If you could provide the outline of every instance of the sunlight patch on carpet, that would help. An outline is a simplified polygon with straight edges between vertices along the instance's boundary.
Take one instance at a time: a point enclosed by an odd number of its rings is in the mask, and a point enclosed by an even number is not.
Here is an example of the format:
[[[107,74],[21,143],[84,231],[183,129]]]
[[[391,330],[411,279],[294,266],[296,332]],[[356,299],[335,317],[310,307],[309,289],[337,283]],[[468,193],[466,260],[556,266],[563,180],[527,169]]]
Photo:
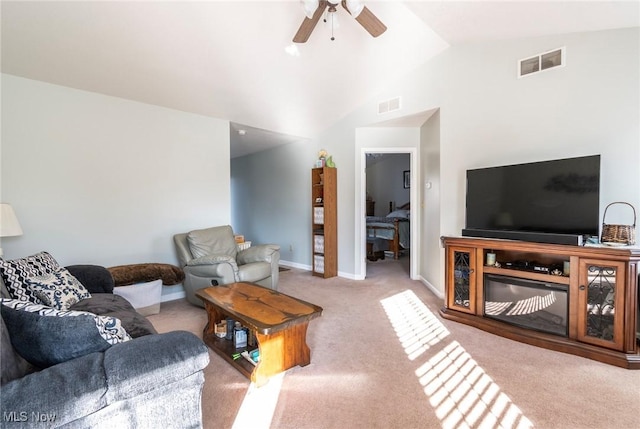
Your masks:
[[[524,429],[533,428],[533,424],[472,358],[457,341],[446,339],[450,334],[446,328],[419,298],[412,291],[408,290],[380,301],[409,359],[413,361],[421,357],[428,360],[417,368],[415,373],[444,429],[455,428],[489,428]],[[429,353],[429,349],[439,343],[439,347],[445,346],[439,351]],[[446,346],[443,341],[450,341]]]
[[[450,334],[436,317],[429,310],[411,291],[406,291],[380,301],[396,333],[410,360],[415,360],[432,346],[438,343],[444,338]]]
[[[268,383],[259,388],[252,382],[241,405],[233,425],[231,429],[269,429],[272,421],[282,386],[285,372],[270,377]]]
[[[380,301],[398,337],[410,360],[415,360],[432,346],[438,343],[450,334],[433,314],[415,295],[412,291],[406,291]]]

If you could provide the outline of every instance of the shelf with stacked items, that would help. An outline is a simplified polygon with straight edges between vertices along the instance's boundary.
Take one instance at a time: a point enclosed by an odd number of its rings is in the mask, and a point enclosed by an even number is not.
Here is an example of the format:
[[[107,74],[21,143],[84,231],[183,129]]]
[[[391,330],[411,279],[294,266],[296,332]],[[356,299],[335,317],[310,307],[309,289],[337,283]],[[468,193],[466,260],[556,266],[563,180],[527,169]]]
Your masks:
[[[215,324],[214,329],[215,336],[210,336],[209,339],[210,346],[222,352],[226,359],[233,362],[238,369],[249,377],[259,360],[259,348],[254,331],[242,325],[241,322],[227,318]]]

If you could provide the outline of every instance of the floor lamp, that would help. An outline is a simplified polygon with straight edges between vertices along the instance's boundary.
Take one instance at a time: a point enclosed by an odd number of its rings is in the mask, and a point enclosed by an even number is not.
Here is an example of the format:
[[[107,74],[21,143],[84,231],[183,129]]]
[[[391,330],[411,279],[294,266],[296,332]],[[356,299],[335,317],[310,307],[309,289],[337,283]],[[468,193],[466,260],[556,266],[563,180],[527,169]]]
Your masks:
[[[0,203],[0,237],[21,236],[23,232],[13,209],[11,205],[6,203]],[[4,255],[1,247],[0,246],[0,258]]]

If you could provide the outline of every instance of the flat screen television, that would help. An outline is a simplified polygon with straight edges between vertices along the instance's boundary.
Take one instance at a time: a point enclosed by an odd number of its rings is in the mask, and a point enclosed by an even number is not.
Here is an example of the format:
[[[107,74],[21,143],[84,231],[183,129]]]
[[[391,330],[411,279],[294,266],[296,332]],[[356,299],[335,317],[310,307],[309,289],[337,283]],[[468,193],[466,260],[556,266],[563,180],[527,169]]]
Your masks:
[[[548,243],[581,245],[588,236],[598,236],[599,223],[600,155],[589,156],[467,170],[466,225],[462,232],[463,236],[512,239]]]

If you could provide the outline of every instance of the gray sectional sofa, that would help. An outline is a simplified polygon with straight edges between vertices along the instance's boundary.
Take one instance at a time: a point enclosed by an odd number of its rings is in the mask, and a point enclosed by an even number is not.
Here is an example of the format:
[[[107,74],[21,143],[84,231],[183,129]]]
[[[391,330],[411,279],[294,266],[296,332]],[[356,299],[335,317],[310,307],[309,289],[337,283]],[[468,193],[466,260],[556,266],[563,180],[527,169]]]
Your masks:
[[[2,299],[0,325],[1,342],[0,357],[2,374],[0,427],[13,428],[53,427],[74,428],[202,428],[201,397],[204,380],[203,371],[209,361],[208,349],[200,339],[191,333],[182,331],[158,334],[148,320],[142,316],[123,298],[113,294],[113,279],[104,267],[85,265],[65,267],[91,292],[91,297],[75,304],[68,309],[116,317],[132,339],[105,346],[104,350],[86,354],[42,368],[24,359],[13,344],[24,351],[26,333],[44,319],[58,323],[55,334],[66,329],[78,329],[89,315],[78,317],[49,317],[34,321],[3,304],[9,300]],[[3,298],[13,298],[1,280],[0,291]],[[54,354],[60,351],[58,347],[54,347]]]

